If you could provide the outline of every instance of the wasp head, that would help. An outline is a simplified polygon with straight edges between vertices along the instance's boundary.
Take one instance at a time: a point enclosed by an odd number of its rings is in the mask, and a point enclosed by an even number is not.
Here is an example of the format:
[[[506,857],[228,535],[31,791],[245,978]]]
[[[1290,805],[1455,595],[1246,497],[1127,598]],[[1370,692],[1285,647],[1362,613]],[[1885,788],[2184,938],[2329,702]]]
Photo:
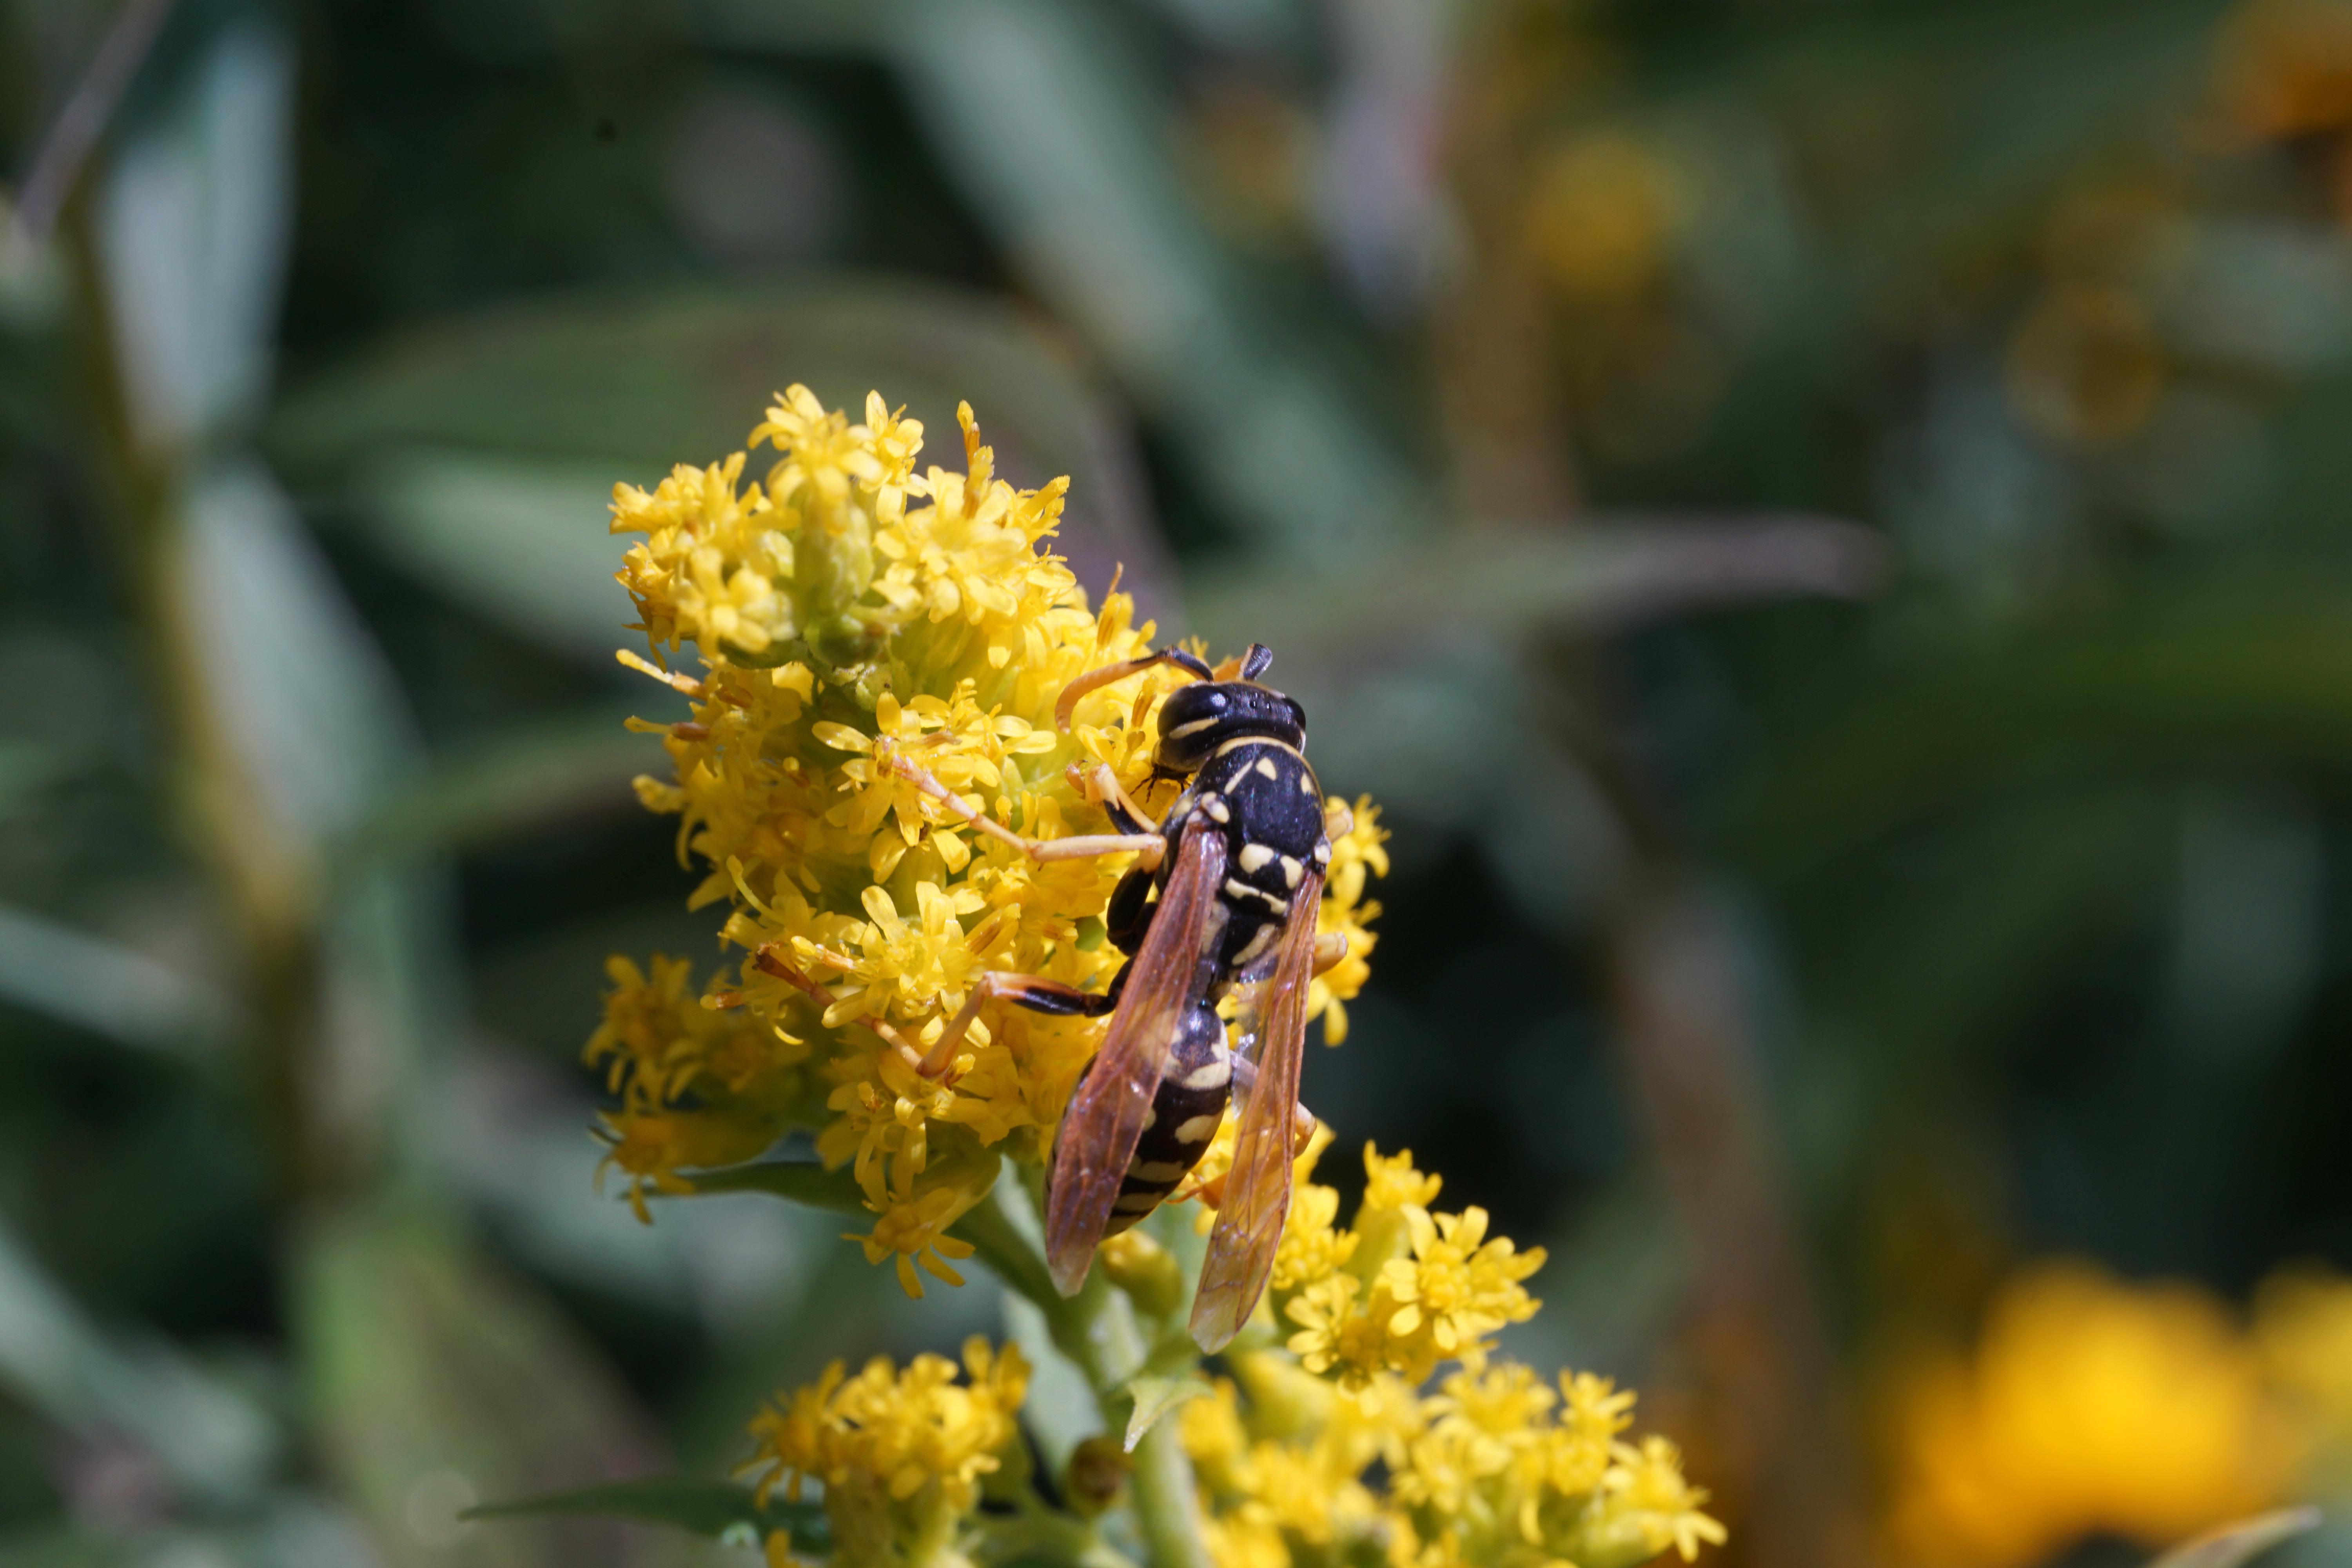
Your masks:
[[[1166,699],[1159,716],[1160,737],[1155,760],[1157,772],[1164,775],[1185,775],[1197,771],[1222,744],[1240,737],[1260,736],[1303,747],[1306,723],[1303,708],[1295,700],[1255,680],[1272,658],[1263,647],[1255,644],[1241,666],[1241,679],[1203,681],[1179,689]]]

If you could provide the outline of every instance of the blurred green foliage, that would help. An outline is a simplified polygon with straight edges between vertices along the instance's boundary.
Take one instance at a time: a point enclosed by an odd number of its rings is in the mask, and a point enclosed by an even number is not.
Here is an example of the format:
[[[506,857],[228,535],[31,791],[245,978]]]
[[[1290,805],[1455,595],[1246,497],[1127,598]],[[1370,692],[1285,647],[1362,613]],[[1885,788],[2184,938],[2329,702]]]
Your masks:
[[[590,1194],[588,1034],[604,952],[706,942],[667,837],[625,787],[656,753],[617,723],[646,695],[609,661],[625,616],[603,497],[729,450],[786,382],[853,405],[873,385],[942,431],[970,396],[1016,481],[1073,475],[1066,552],[1097,586],[1118,563],[1164,629],[1275,646],[1332,789],[1381,796],[1397,830],[1374,985],[1306,1093],[1345,1142],[1407,1145],[1514,1235],[1555,1243],[1538,1362],[1573,1355],[1657,1391],[1755,1561],[1832,1561],[1867,1503],[1866,1471],[1816,1432],[1890,1342],[1964,1323],[2009,1260],[2059,1248],[2239,1289],[2286,1258],[2352,1262],[2352,1192],[2344,1177],[2352,608],[2344,420],[2352,408],[2351,64],[2284,5],[1928,3],[908,0],[348,0],[12,1],[0,15],[0,163],[19,198],[121,18],[161,20],[53,221],[0,253],[0,1533],[11,1563],[677,1562],[666,1538],[457,1523],[466,1504],[661,1468],[719,1474],[758,1399],[833,1355],[945,1344],[999,1312],[982,1284],[908,1304],[822,1221],[747,1197],[667,1210],[650,1231]]]

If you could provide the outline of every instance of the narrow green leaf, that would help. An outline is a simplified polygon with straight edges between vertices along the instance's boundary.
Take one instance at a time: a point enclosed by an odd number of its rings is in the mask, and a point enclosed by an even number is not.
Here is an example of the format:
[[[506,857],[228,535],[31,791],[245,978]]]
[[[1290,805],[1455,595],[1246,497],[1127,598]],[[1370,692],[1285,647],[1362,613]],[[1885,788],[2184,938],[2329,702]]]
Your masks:
[[[197,68],[116,153],[94,213],[127,405],[143,441],[157,450],[194,447],[248,423],[263,403],[270,370],[273,331],[290,226],[295,50],[282,32],[249,18],[217,32]]]
[[[1051,1327],[1040,1307],[1016,1290],[1006,1290],[1001,1300],[1006,1332],[1030,1363],[1032,1374],[1021,1418],[1036,1443],[1047,1472],[1058,1476],[1065,1472],[1080,1441],[1100,1435],[1107,1429],[1100,1405],[1083,1371],[1055,1344]]]
[[[1192,585],[1191,626],[1218,648],[1278,634],[1284,655],[1328,654],[1364,643],[1465,625],[1496,629],[1561,625],[1613,627],[1708,605],[1789,596],[1859,597],[1875,589],[1886,566],[1884,539],[1873,530],[1836,519],[1801,514],[1764,514],[1712,519],[1623,514],[1586,521],[1575,531],[1517,531],[1483,536],[1474,551],[1454,537],[1381,552],[1351,551],[1314,578],[1238,570]]]
[[[650,1424],[591,1345],[530,1283],[491,1264],[436,1211],[382,1205],[335,1215],[306,1231],[295,1259],[293,1293],[311,1436],[338,1495],[383,1543],[389,1568],[427,1568],[452,1559],[423,1531],[455,1525],[457,1510],[481,1497],[535,1496],[579,1477],[637,1475],[656,1464]],[[495,1561],[512,1568],[565,1568],[575,1563],[645,1568],[663,1560],[655,1542],[618,1526],[580,1519],[507,1539]]]
[[[2280,1510],[2227,1525],[2171,1549],[2152,1562],[2148,1568],[2236,1568],[2282,1542],[2314,1530],[2321,1521],[2321,1510],[2309,1506]]]
[[[1123,1437],[1126,1450],[1132,1453],[1147,1434],[1163,1417],[1190,1399],[1213,1392],[1208,1382],[1195,1372],[1172,1377],[1146,1372],[1129,1380],[1123,1390],[1133,1399],[1133,1408]]]
[[[829,1172],[814,1162],[786,1160],[757,1163],[699,1173],[689,1178],[696,1195],[740,1192],[763,1193],[805,1205],[839,1213],[866,1213],[862,1193],[848,1167]]]
[[[1082,329],[1139,403],[1153,411],[1188,454],[1202,487],[1264,542],[1297,561],[1406,536],[1429,515],[1424,482],[1364,407],[1349,373],[1232,258],[1193,206],[1184,174],[1173,159],[1148,44],[1108,8],[1019,0],[961,0],[891,7],[891,56],[922,113],[938,154],[1030,284]]]
[[[795,1551],[819,1555],[830,1551],[829,1529],[820,1504],[772,1500],[761,1505],[751,1489],[730,1481],[674,1477],[650,1477],[593,1485],[560,1493],[512,1501],[484,1504],[466,1510],[460,1518],[476,1521],[562,1517],[617,1518],[673,1526],[698,1535],[754,1545],[778,1531],[789,1531]]]
[[[809,276],[789,284],[546,298],[413,329],[299,387],[278,405],[267,445],[295,484],[424,582],[536,639],[606,668],[628,608],[612,578],[627,542],[606,532],[613,482],[654,483],[676,462],[709,462],[739,447],[774,394],[794,381],[856,416],[875,389],[926,424],[928,452],[948,461],[959,449],[956,403],[971,395],[1004,476],[1032,485],[1066,473],[1074,482],[1057,545],[1088,584],[1101,584],[1120,562],[1149,615],[1168,609],[1151,592],[1171,576],[1151,526],[1139,463],[1124,423],[1051,339],[1000,300],[970,291],[855,276]]]
[[[31,911],[0,906],[0,997],[130,1047],[177,1056],[197,1056],[223,1041],[236,1023],[230,999],[201,982],[127,946],[50,921]]]
[[[632,713],[665,718],[672,708],[683,713],[683,703],[656,689],[629,702],[596,706],[501,731],[496,737],[455,745],[436,756],[423,771],[393,784],[334,846],[332,862],[341,876],[391,862],[467,848],[572,814],[605,807],[633,809],[630,779],[665,765],[654,738],[624,728]]]

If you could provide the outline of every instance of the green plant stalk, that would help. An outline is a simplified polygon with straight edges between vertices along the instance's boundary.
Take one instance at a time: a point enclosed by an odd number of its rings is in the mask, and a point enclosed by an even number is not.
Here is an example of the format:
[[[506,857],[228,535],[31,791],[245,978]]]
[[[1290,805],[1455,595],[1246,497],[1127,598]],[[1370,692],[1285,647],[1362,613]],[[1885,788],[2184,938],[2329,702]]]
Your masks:
[[[280,1201],[289,1210],[337,1182],[349,1162],[317,1128],[320,982],[316,897],[301,857],[268,819],[220,710],[220,696],[206,686],[201,637],[184,594],[187,571],[184,508],[188,485],[201,453],[151,446],[135,430],[108,279],[98,251],[86,192],[68,205],[62,237],[74,276],[79,343],[95,437],[89,457],[98,489],[104,497],[170,759],[168,781],[180,826],[209,873],[236,940],[247,1016],[254,1022],[253,1076]]]
[[[1129,1396],[1125,1385],[1145,1363],[1147,1349],[1124,1295],[1097,1268],[1076,1297],[1065,1298],[1055,1289],[1044,1259],[1003,1207],[1014,1185],[1003,1181],[954,1227],[1003,1281],[1042,1311],[1055,1345],[1078,1367],[1095,1395],[1108,1431],[1118,1433],[1125,1428]],[[1132,1452],[1131,1501],[1151,1568],[1213,1568],[1200,1526],[1202,1516],[1194,1479],[1175,1423],[1164,1419],[1154,1426]]]
[[[998,1564],[1045,1562],[1067,1564],[1072,1568],[1138,1568],[1130,1559],[1102,1541],[1090,1526],[1037,1506],[1034,1511],[1012,1519],[991,1521],[983,1526],[980,1541],[971,1555],[986,1568]]]

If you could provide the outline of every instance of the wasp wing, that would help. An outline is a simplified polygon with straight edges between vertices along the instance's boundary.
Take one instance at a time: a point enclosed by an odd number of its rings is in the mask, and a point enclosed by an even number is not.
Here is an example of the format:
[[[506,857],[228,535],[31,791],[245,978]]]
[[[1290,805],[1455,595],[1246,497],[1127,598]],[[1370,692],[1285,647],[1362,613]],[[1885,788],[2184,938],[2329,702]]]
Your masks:
[[[1293,895],[1270,975],[1258,994],[1255,1023],[1261,1039],[1255,1074],[1244,1089],[1244,1075],[1236,1073],[1234,1087],[1240,1104],[1234,1158],[1190,1319],[1193,1338],[1206,1351],[1222,1350],[1245,1323],[1266,1288],[1291,1199],[1296,1117],[1322,879],[1310,872]]]
[[[1143,943],[1126,978],[1101,1048],[1073,1096],[1056,1137],[1046,1207],[1045,1239],[1049,1269],[1060,1293],[1073,1296],[1083,1283],[1140,1136],[1184,1011],[1198,1005],[1214,976],[1213,944],[1223,932],[1226,912],[1217,895],[1225,877],[1225,840],[1214,830],[1193,824],[1184,832]]]

